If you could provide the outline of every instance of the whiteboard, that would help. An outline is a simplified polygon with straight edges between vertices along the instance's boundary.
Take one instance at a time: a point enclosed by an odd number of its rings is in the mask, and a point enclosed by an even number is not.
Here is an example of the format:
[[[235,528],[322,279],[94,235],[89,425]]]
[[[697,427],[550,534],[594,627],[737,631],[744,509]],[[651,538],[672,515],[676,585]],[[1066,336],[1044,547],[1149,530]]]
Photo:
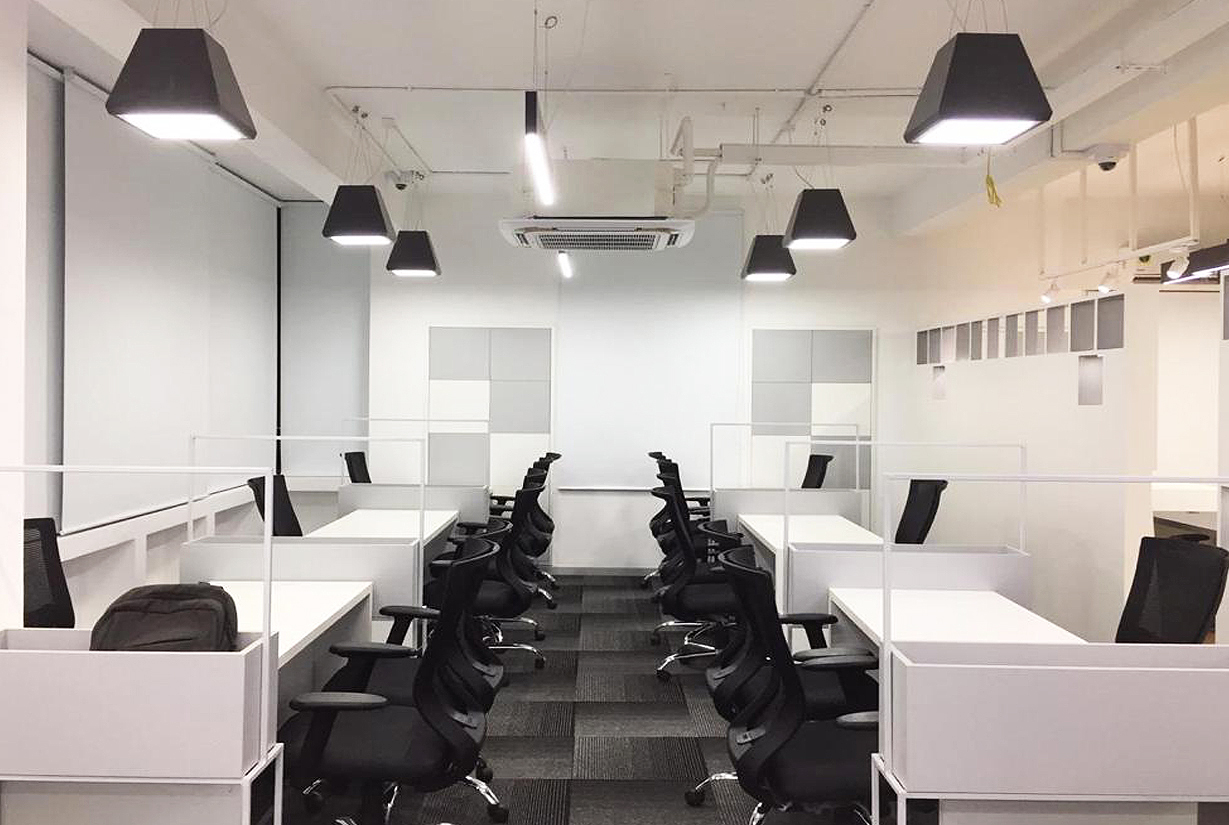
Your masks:
[[[738,213],[713,213],[699,220],[693,241],[685,248],[653,253],[574,253],[575,278],[561,283],[556,356],[555,448],[566,457],[556,465],[554,483],[558,486],[593,487],[649,487],[658,484],[648,450],[662,450],[679,463],[686,487],[708,487],[709,424],[736,419],[741,354],[742,216]]]
[[[275,418],[276,254],[276,207],[226,177],[184,147],[154,140],[105,113],[101,99],[66,83],[65,118],[64,462],[70,464],[128,464],[179,465],[189,463],[189,435],[212,431],[272,433]],[[70,475],[64,481],[62,530],[74,530],[184,501],[189,487],[185,477]],[[203,453],[201,462],[266,465],[272,461],[270,444],[216,445]]]

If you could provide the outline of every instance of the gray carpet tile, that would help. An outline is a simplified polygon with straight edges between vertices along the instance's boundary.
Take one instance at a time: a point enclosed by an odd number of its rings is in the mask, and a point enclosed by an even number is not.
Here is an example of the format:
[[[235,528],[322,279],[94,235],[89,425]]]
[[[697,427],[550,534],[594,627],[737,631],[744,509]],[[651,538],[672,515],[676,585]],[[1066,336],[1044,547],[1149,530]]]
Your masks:
[[[580,604],[584,613],[602,613],[635,614],[652,616],[659,615],[659,609],[649,601],[646,594],[640,591],[631,591],[620,588],[595,588],[585,587]]]
[[[629,577],[625,575],[585,575],[580,577],[582,585],[591,586],[614,586],[623,587],[629,589],[639,589],[640,577]]]
[[[728,722],[717,711],[712,701],[705,683],[700,679],[683,681],[682,686],[684,696],[695,735],[702,737],[724,737],[728,728]]]
[[[669,651],[659,651],[655,647],[642,650],[630,651],[594,651],[584,650],[579,652],[577,667],[578,674],[599,673],[621,673],[648,674],[653,672],[661,660]]]
[[[690,737],[695,735],[695,725],[686,705],[677,704],[588,702],[575,705],[575,736],[672,737]]]
[[[649,647],[649,638],[650,634],[648,630],[619,630],[592,628],[586,623],[589,617],[585,616],[583,621],[578,640],[579,649],[590,650],[641,650]]]
[[[501,697],[488,715],[487,737],[515,736],[572,737],[574,725],[574,704],[570,702],[526,701],[512,702]]]
[[[661,621],[660,617],[656,615],[649,616],[637,614],[586,614],[582,616],[584,629],[603,630],[619,630],[652,631]]]
[[[501,736],[487,738],[481,752],[497,778],[512,779],[567,779],[573,776],[574,738],[568,737],[526,736]]]
[[[575,780],[570,785],[571,806],[570,825],[745,825],[754,803],[747,797],[738,798],[738,793],[716,795],[702,807],[692,808],[684,804],[682,796],[685,783],[674,781],[625,781],[619,782]]]
[[[695,782],[703,778],[708,774],[697,740],[692,737],[660,737],[584,736],[575,738],[574,777],[580,779],[602,779],[623,781],[641,779],[672,779]]]
[[[505,672],[511,675],[521,674],[538,677],[553,675],[565,675],[569,677],[574,676],[578,665],[578,652],[574,650],[551,650],[544,653],[546,663],[543,669],[537,669],[534,665],[534,660],[532,656],[526,653],[510,653],[502,656]]]
[[[390,821],[390,825],[438,825],[445,822],[451,825],[490,825],[485,803],[474,790],[466,786],[455,786],[436,793],[408,797],[403,793]],[[515,822],[538,825],[568,825],[569,782],[561,779],[525,779],[503,780],[497,778],[490,784],[500,799],[516,817]]]
[[[723,772],[733,770],[729,755],[727,739],[723,732],[720,737],[702,737],[697,740],[705,761],[709,773]]]
[[[578,672],[575,687],[575,702],[641,702],[684,703],[680,685],[674,680],[663,682],[653,675],[633,674],[605,674]]]
[[[577,679],[574,672],[551,673],[547,671],[528,671],[510,674],[511,684],[501,690],[496,700],[496,710],[502,702],[576,702],[577,686]]]

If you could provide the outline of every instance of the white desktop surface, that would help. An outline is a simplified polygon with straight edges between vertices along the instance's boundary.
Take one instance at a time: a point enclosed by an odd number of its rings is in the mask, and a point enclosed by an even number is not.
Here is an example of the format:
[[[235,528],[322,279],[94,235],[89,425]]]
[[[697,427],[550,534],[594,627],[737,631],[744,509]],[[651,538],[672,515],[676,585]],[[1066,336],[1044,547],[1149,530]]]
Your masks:
[[[975,590],[925,590],[897,589],[892,593],[892,615],[893,639],[899,641],[1069,644],[1084,643],[1082,639],[996,592]],[[877,588],[836,588],[830,590],[830,603],[857,625],[860,630],[877,644],[882,640],[883,614],[883,591]]]
[[[308,537],[339,538],[358,538],[419,539],[420,511],[416,509],[357,509],[310,532]],[[423,529],[428,543],[448,529],[458,516],[457,510],[426,510],[423,514]]]
[[[830,514],[799,514],[789,516],[789,543],[811,543],[818,544],[882,546],[884,539],[843,516]],[[781,514],[739,514],[739,523],[747,532],[774,554],[780,552],[785,542],[785,516]]]
[[[368,582],[335,582],[273,581],[271,627],[278,635],[279,668],[285,665],[317,638],[336,624],[345,614],[372,594],[372,585]],[[238,630],[245,632],[261,632],[263,623],[263,583],[259,581],[216,581],[212,583],[225,589],[235,601],[238,618]]]

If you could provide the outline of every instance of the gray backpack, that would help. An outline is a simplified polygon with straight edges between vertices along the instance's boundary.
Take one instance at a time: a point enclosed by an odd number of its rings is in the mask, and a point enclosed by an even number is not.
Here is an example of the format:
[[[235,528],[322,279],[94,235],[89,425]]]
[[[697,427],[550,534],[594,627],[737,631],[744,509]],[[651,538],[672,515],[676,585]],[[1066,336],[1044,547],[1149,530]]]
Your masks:
[[[94,626],[91,637],[91,650],[120,651],[172,651],[227,652],[236,650],[237,634],[237,615],[233,598],[222,588],[208,583],[141,586],[127,591],[113,602]]]

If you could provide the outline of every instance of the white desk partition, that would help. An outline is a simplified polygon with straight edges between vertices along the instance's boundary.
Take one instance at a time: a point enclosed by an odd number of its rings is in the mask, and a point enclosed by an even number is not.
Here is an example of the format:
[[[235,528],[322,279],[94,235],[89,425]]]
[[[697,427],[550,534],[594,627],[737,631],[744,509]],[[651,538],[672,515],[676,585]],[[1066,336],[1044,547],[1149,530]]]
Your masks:
[[[24,821],[9,808],[7,783],[75,783],[118,782],[169,787],[174,783],[249,786],[254,774],[280,758],[280,748],[274,740],[272,702],[276,680],[275,638],[272,633],[272,534],[267,522],[262,539],[252,541],[259,581],[252,583],[248,627],[260,626],[260,633],[242,632],[237,651],[213,653],[145,652],[88,652],[90,630],[7,629],[0,631],[0,728],[0,778],[7,786],[0,798],[6,823]],[[267,467],[180,467],[28,465],[0,467],[0,473],[80,473],[263,476],[266,482],[265,508],[271,508],[272,470]],[[51,802],[26,785],[25,801],[34,809]]]
[[[797,428],[812,436],[818,430],[832,430],[848,432],[848,437],[840,444],[847,447],[857,443],[862,438],[858,423],[848,422],[815,423],[810,421],[802,422],[761,422],[739,421],[735,422],[714,422],[710,424],[709,465],[709,490],[714,491],[720,488],[729,490],[756,489],[754,466],[755,460],[753,436],[757,427],[771,430]],[[718,444],[719,437],[724,435],[733,435],[740,443],[733,478],[728,477],[730,470]],[[854,479],[854,489],[860,488],[860,465],[855,461]],[[788,432],[777,432],[776,435],[788,435]],[[748,443],[744,446],[741,442],[745,437]],[[833,438],[832,432],[824,437]]]
[[[338,513],[342,516],[356,510],[418,510],[425,498],[425,509],[429,511],[448,510],[455,511],[459,521],[486,521],[489,516],[490,502],[490,491],[488,487],[468,486],[366,483],[356,484],[347,482],[338,487]]]
[[[832,589],[830,602],[872,641],[879,635],[881,701],[879,753],[872,758],[873,817],[879,817],[881,776],[900,799],[939,799],[941,822],[1009,821],[1013,823],[1068,822],[1194,824],[1198,802],[1229,802],[1229,764],[1223,758],[1223,743],[1229,735],[1229,709],[1223,700],[1229,688],[1229,650],[1222,646],[1082,643],[1062,629],[995,594],[936,592],[901,589],[897,573],[907,548],[885,539],[881,553],[882,577],[889,590]],[[890,473],[883,475],[881,506],[887,520],[899,512],[899,491],[911,478],[941,478],[960,484],[1190,484],[1229,485],[1229,478],[1202,478],[1093,475]],[[897,825],[907,822],[906,805],[898,804]]]

